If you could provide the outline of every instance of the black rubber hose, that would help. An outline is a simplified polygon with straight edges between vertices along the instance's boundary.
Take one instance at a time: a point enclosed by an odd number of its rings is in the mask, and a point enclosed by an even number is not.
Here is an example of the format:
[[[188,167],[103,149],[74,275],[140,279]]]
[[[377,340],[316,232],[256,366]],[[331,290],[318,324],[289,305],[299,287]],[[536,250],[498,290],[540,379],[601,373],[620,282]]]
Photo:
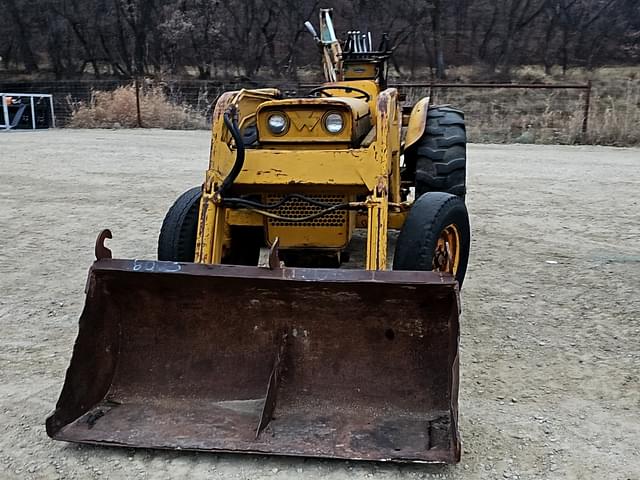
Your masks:
[[[284,197],[278,202],[271,204],[265,204],[253,201],[243,198],[225,198],[225,204],[233,205],[238,204],[242,204],[243,206],[261,209],[277,209],[286,203],[291,199],[300,199],[312,205],[322,208],[330,208],[334,206],[334,204],[328,204],[300,194],[289,194]]]
[[[231,170],[220,186],[217,192],[222,198],[226,192],[234,182],[243,168],[245,156],[245,149],[241,134],[237,125],[232,116],[232,112],[226,111],[223,116],[225,125],[230,132],[236,144],[236,159]]]

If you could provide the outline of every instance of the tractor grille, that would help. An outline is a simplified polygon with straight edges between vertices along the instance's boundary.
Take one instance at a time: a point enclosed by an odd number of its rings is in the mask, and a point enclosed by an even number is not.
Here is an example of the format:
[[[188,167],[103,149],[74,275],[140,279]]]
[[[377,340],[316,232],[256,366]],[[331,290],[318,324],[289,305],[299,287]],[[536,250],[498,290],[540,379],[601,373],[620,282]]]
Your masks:
[[[308,222],[287,222],[269,218],[268,220],[269,226],[306,227],[342,227],[348,222],[348,212],[345,210],[331,212]],[[303,218],[320,212],[324,208],[310,204],[304,200],[296,198],[292,198],[278,208],[270,211],[281,216],[292,218]],[[347,195],[318,194],[320,195],[308,195],[308,197],[323,203],[332,205],[345,203],[349,201]],[[265,196],[267,204],[273,204],[281,201],[284,196],[280,195],[269,194]]]

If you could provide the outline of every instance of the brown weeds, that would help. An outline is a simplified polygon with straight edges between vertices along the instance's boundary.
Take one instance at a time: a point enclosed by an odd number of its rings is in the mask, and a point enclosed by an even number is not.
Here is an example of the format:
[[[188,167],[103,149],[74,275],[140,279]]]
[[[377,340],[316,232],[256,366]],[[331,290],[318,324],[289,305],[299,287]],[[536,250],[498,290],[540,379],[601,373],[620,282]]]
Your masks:
[[[633,69],[605,68],[593,72],[571,71],[564,77],[557,72],[547,77],[540,67],[523,67],[514,73],[513,83],[566,83],[585,84],[590,77],[593,85],[587,132],[583,132],[586,92],[579,90],[530,90],[489,88],[485,89],[434,89],[432,100],[438,104],[448,104],[463,109],[465,113],[469,141],[483,143],[593,144],[623,146],[640,145],[640,77]],[[478,81],[471,69],[459,67],[452,75],[457,82]],[[412,89],[407,92],[407,104],[429,94],[427,89]]]
[[[71,103],[72,115],[68,126],[74,128],[132,128],[138,126],[136,99],[136,87],[132,85],[119,87],[112,91],[92,91],[90,102]],[[140,109],[142,126],[146,128],[187,129],[198,129],[207,128],[207,121],[203,114],[186,105],[172,101],[165,93],[161,87],[150,87],[140,90]]]
[[[473,89],[435,89],[432,101],[438,104],[450,104],[464,110],[467,121],[469,141],[484,143],[600,144],[621,146],[640,145],[640,69],[628,67],[603,68],[593,71],[573,69],[564,74],[557,68],[548,76],[540,66],[525,66],[512,71],[511,81],[515,83],[567,83],[584,84],[590,79],[593,85],[587,134],[583,133],[583,127],[586,92],[579,90]],[[69,126],[79,128],[128,128],[137,126],[135,87],[130,85],[111,91],[94,91],[89,102],[72,104],[72,117]],[[211,99],[193,108],[174,98],[174,94],[169,95],[160,87],[147,87],[141,90],[141,114],[143,127],[178,129],[207,128],[206,112]],[[491,77],[479,67],[464,66],[449,69],[449,82],[491,82]],[[427,88],[406,89],[406,104],[411,104],[430,93]],[[394,78],[391,83],[402,83],[406,79]]]

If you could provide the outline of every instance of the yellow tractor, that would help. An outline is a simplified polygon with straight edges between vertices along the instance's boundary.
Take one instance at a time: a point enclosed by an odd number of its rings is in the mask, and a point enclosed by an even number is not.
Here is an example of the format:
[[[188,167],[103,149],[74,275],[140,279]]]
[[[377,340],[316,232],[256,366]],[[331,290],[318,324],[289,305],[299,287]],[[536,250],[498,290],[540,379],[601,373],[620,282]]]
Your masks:
[[[322,52],[326,82],[303,97],[287,98],[273,88],[232,91],[220,96],[214,110],[210,160],[204,183],[180,196],[166,215],[159,238],[158,260],[119,260],[102,244],[111,232],[103,231],[96,242],[96,260],[89,273],[86,302],[70,367],[55,411],[47,420],[47,433],[55,439],[92,444],[409,462],[458,462],[460,455],[457,403],[458,379],[459,291],[468,263],[470,231],[465,201],[466,138],[463,113],[448,106],[432,107],[426,97],[405,112],[396,89],[387,87],[387,61],[391,53],[386,36],[374,49],[371,34],[350,31],[345,42],[336,40],[330,9],[320,12],[320,35],[307,23]],[[360,237],[364,269],[348,265]],[[399,230],[390,270],[387,249],[390,230]]]

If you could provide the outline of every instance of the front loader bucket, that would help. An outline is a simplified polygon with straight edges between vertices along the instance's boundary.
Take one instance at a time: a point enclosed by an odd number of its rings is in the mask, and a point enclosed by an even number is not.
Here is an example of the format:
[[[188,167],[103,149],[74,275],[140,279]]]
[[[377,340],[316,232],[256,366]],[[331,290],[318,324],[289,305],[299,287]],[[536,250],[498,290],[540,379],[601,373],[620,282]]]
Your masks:
[[[94,263],[89,275],[86,300],[71,361],[57,406],[46,422],[47,432],[55,440],[121,446],[410,462],[458,462],[461,448],[457,428],[458,354],[458,299],[456,283],[450,276],[437,273],[284,268],[273,270],[245,267],[131,260],[102,259]]]

